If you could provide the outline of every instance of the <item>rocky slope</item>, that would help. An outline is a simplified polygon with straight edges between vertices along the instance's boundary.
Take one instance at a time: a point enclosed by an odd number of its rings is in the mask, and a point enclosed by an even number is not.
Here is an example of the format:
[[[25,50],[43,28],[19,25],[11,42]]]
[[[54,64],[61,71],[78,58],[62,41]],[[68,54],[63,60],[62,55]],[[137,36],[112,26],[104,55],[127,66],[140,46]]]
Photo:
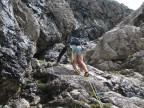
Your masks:
[[[131,14],[126,18],[119,24],[114,28],[111,30],[105,33],[100,41],[96,46],[96,47],[88,51],[87,56],[92,55],[89,59],[88,57],[88,62],[92,65],[100,69],[105,70],[113,70],[126,69],[126,68],[130,69],[134,69],[136,71],[140,71],[143,75],[144,67],[144,24],[144,16],[143,18],[144,12],[144,3],[140,8]]]
[[[120,72],[120,73],[116,72],[108,71],[110,72],[102,71],[101,71],[93,67],[88,65],[88,68],[90,75],[88,78],[89,80],[88,82],[88,80],[82,76],[78,75],[78,73],[74,71],[72,66],[69,64],[62,65],[51,67],[53,63],[44,63],[40,66],[39,62],[35,59],[35,64],[37,64],[38,65],[33,65],[33,72],[31,73],[31,77],[26,77],[23,82],[20,89],[15,97],[13,97],[13,100],[10,100],[8,105],[5,105],[4,108],[26,108],[24,107],[29,108],[31,105],[31,108],[56,108],[60,107],[67,108],[79,107],[86,108],[100,108],[99,102],[95,97],[92,90],[90,85],[89,85],[89,81],[90,81],[95,90],[97,94],[96,95],[100,98],[101,106],[103,106],[103,108],[143,108],[144,104],[144,100],[142,99],[144,95],[144,87],[143,76],[131,70],[127,69]],[[82,75],[85,73],[83,72],[80,74]],[[19,97],[21,99],[16,99]]]
[[[59,46],[56,43],[65,41],[71,34],[81,35],[94,39],[100,36],[105,32],[113,27],[132,11],[114,1],[108,0],[105,1],[101,0],[40,0],[1,0],[0,3],[0,70],[0,107],[4,105],[4,108],[33,108],[60,107],[85,107],[87,108],[98,107],[98,102],[94,96],[87,80],[76,73],[70,64],[65,65],[53,66],[51,62],[38,61],[35,57],[41,58],[39,57],[50,55],[50,51],[55,50],[57,55],[63,45]],[[108,72],[99,70],[91,66],[88,66],[90,73],[89,81],[93,82],[98,92],[104,107],[121,108],[127,107],[134,108],[143,108],[143,101],[144,91],[143,76],[135,72],[136,71],[127,69],[119,71],[112,71]],[[143,27],[143,12],[142,8],[139,9],[121,23],[118,27],[123,27],[127,30],[128,29],[131,35],[134,30],[140,39],[142,38],[141,31]],[[139,60],[139,55],[141,59],[143,56],[141,51],[143,48],[143,43],[139,40],[135,42],[139,45],[131,47],[138,50],[135,52],[140,52],[133,55],[138,55],[138,57],[131,60]],[[93,65],[92,58],[93,60],[94,55],[87,58],[89,62]],[[57,49],[52,48],[53,45],[57,46]],[[91,52],[96,51],[93,48]],[[76,31],[72,32],[76,27]],[[43,65],[39,64],[39,62],[43,63]],[[124,26],[124,25],[129,24],[131,25]],[[134,34],[132,37],[132,44]],[[133,51],[130,50],[131,55]],[[130,67],[132,65],[126,64]],[[125,42],[125,39],[121,40]],[[125,55],[128,53],[122,53]],[[135,64],[135,61],[131,62]],[[137,62],[141,64],[141,61]],[[143,64],[140,65],[142,68]]]

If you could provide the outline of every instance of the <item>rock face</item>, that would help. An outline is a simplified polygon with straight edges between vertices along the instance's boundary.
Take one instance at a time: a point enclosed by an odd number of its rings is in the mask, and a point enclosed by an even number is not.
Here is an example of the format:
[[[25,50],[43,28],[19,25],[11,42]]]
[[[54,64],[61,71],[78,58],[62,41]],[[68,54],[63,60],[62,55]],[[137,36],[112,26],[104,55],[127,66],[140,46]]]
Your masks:
[[[41,0],[36,1],[26,0],[1,0],[0,3],[0,37],[0,71],[0,85],[2,89],[0,91],[0,96],[5,98],[0,98],[0,103],[4,103],[9,97],[17,92],[19,87],[20,87],[20,82],[22,82],[24,77],[26,73],[30,73],[32,69],[30,64],[32,56],[39,54],[44,50],[55,44],[55,42],[59,42],[62,40],[67,38],[67,37],[75,26],[75,22],[73,14],[71,9],[68,4],[68,3],[63,0],[53,0],[49,1]]]
[[[62,7],[58,4],[63,0],[55,0],[52,2],[48,1],[48,6],[46,13],[51,16],[52,21],[55,21],[55,25],[57,25],[60,30],[60,31],[64,31],[63,36],[67,36],[67,32],[65,34],[65,31],[68,31],[70,24],[72,28],[72,21],[73,23],[75,22],[76,23],[75,28],[71,33],[72,36],[82,37],[87,38],[91,40],[96,39],[104,34],[104,33],[112,28],[118,23],[125,17],[133,11],[129,9],[126,6],[122,5],[115,1],[107,0],[66,0],[66,2],[62,1],[61,5],[64,4],[68,3],[70,8],[71,8],[72,12],[67,9],[67,5]],[[55,42],[59,42],[61,35],[54,38],[59,41],[56,41],[50,40],[52,41],[48,42],[46,41],[50,39],[50,38],[42,35],[38,42],[37,47],[38,45],[38,50],[36,56],[34,56],[40,59],[44,58],[48,60],[49,58],[45,56],[46,53],[50,52],[48,45],[52,46],[51,45],[51,43]],[[47,30],[46,32],[52,28],[53,27],[48,28],[48,24],[45,28]],[[64,26],[67,25],[68,29],[65,29]],[[48,46],[48,50],[44,51],[43,50],[47,48]],[[60,23],[63,23],[63,26],[61,26],[62,24]],[[62,22],[62,21],[66,21],[67,22]],[[68,14],[67,12],[66,10],[68,10]],[[53,7],[51,6],[56,5]],[[73,16],[71,15],[72,13],[73,15]],[[63,18],[63,20],[60,19]],[[74,20],[73,18],[74,15]]]
[[[35,58],[36,57],[42,56],[39,54],[43,53],[44,50],[48,49],[57,42],[61,42],[62,40],[66,40],[73,28],[74,30],[75,26],[75,19],[72,11],[67,2],[64,1],[66,0],[51,0],[47,1],[43,0],[43,1],[38,0],[36,1],[27,0],[25,1],[24,1],[28,6],[29,7],[34,11],[33,14],[39,23],[40,28],[40,32],[38,40],[36,43],[37,45],[37,53],[35,54]]]
[[[67,0],[69,4],[73,11],[74,15],[76,19],[76,28],[77,30],[71,35],[75,35],[81,37],[87,37],[92,40],[92,39],[96,39],[104,34],[104,33],[112,28],[118,23],[125,17],[131,13],[132,11],[125,6],[113,0]]]
[[[40,57],[42,54],[47,55],[46,51],[50,54],[51,47],[58,42],[62,42],[66,40],[70,35],[72,30],[76,29],[83,31],[79,33],[83,33],[91,39],[94,39],[100,36],[106,31],[113,27],[116,24],[124,17],[128,15],[132,11],[125,7],[120,5],[113,1],[93,0],[84,0],[76,0],[78,1],[70,0],[4,0],[0,0],[0,88],[0,106],[5,104],[5,108],[12,107],[16,108],[23,107],[28,107],[32,106],[41,108],[42,107],[52,106],[53,107],[61,106],[65,107],[76,107],[72,105],[84,107],[92,107],[93,101],[97,106],[98,101],[94,97],[90,95],[91,90],[86,79],[82,78],[75,73],[70,65],[62,66],[64,65],[53,67],[52,63],[38,63],[41,62],[33,57]],[[127,102],[127,97],[138,96],[138,97],[143,96],[143,84],[141,79],[139,82],[138,78],[143,79],[143,76],[137,74],[133,74],[138,79],[128,79],[125,76],[124,78],[113,75],[105,74],[108,76],[104,76],[103,72],[91,67],[88,68],[92,70],[90,80],[94,82],[99,92],[104,92],[104,94],[100,94],[109,100],[102,100],[103,103],[110,103],[114,106],[120,107],[124,105],[122,100],[120,104],[118,101],[110,101],[114,98],[109,96],[112,95],[118,94],[115,96],[120,98]],[[138,19],[135,19],[134,25],[138,27],[124,26],[125,30],[133,30],[138,34],[142,27],[141,22],[135,23],[139,21],[143,21],[139,15]],[[138,42],[139,46],[133,46],[134,50],[138,48],[139,53],[135,52],[129,48],[130,52],[126,52],[126,54],[142,55],[143,51],[140,50],[143,48],[143,43],[140,41],[134,41],[135,37],[132,35],[131,41]],[[136,100],[132,105],[134,107],[138,107],[142,108],[144,102],[139,98],[128,98],[128,104]],[[111,79],[115,79],[116,82],[112,82]],[[122,83],[118,83],[120,78]],[[114,55],[115,59],[119,57]],[[141,34],[137,36],[141,38]],[[123,84],[123,82],[127,82],[127,84]],[[109,7],[113,7],[110,10]],[[118,16],[114,14],[120,14]],[[133,34],[133,31],[129,33]],[[131,86],[127,86],[128,83]],[[126,19],[125,23],[128,21]],[[58,46],[59,50],[61,48]],[[100,74],[97,78],[96,76]],[[100,81],[97,80],[100,78]],[[139,33],[143,33],[143,31]],[[93,35],[96,33],[97,35]],[[142,87],[141,89],[138,87]],[[71,102],[71,104],[67,104]]]
[[[17,21],[14,16],[12,9],[12,7],[10,9],[9,5],[12,6],[11,4],[13,2],[12,0],[10,4],[7,0],[1,0],[0,3],[0,26],[0,88],[1,86],[0,93],[0,97],[4,97],[2,98],[0,98],[0,103],[6,102],[8,98],[14,94],[15,94],[19,87],[19,83],[22,81],[24,76],[23,75],[25,74],[29,64],[30,60],[29,58],[31,58],[33,54],[32,49],[32,44],[29,37],[24,34],[20,29]]]
[[[93,55],[88,59],[88,63],[103,70],[113,70],[129,68],[129,69],[133,69],[136,71],[143,71],[144,69],[144,34],[143,30],[144,19],[143,21],[144,8],[143,4],[140,8],[131,14],[122,22],[116,27],[109,31],[105,33],[100,41],[96,46],[95,48],[88,51],[87,54],[87,58],[89,55]]]

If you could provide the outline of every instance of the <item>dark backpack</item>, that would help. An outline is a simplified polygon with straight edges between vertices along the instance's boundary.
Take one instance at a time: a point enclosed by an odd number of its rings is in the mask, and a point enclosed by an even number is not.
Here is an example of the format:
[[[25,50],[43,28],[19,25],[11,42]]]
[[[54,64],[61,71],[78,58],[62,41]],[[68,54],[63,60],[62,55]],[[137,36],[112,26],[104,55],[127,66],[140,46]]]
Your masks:
[[[71,45],[80,45],[81,43],[80,39],[75,37],[71,37],[70,42]]]

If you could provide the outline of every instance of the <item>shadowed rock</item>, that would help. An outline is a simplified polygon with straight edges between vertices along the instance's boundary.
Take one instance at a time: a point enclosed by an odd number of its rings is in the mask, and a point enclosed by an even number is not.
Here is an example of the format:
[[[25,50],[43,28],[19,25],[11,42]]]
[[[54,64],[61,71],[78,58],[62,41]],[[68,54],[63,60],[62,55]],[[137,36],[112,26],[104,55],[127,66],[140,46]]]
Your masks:
[[[129,15],[132,11],[133,10],[127,9],[129,8],[123,5],[118,3],[117,1],[113,0],[67,0],[69,4],[73,11],[75,17],[76,23],[76,29],[74,33],[72,35],[79,37],[87,37],[91,40],[96,39],[99,37],[101,37],[104,33],[112,28],[118,23],[125,17]]]

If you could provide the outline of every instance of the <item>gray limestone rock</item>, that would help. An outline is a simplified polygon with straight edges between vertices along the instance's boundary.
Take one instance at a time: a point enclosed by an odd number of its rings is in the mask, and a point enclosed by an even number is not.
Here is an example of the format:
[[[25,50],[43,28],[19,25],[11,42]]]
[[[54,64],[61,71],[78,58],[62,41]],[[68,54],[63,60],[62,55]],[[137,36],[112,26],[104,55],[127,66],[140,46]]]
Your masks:
[[[75,72],[70,64],[54,66],[54,63],[45,63],[40,66],[37,60],[31,60],[35,57],[50,56],[46,59],[53,58],[54,60],[64,45],[57,45],[58,42],[66,42],[70,35],[81,37],[87,37],[94,40],[113,27],[132,11],[126,7],[121,5],[114,1],[107,0],[1,0],[0,3],[0,88],[0,104],[8,107],[11,105],[16,108],[31,107],[37,107],[41,108],[50,107],[82,107],[91,108],[98,105],[98,101],[95,97],[89,84],[90,81],[94,86],[103,103],[111,102],[112,106],[121,107],[123,108],[131,103],[130,107],[143,108],[143,100],[141,99],[144,95],[144,89],[143,76],[133,69],[133,74],[127,75],[130,71],[123,71],[127,74],[112,74],[105,71],[101,71],[91,66],[87,66],[90,73],[89,81],[83,77],[84,72],[80,74],[83,76],[80,76]],[[97,67],[102,67],[105,69],[118,69],[122,67],[136,66],[139,70],[143,70],[143,65],[144,61],[143,54],[144,47],[143,42],[144,42],[143,35],[144,32],[143,27],[143,8],[140,8],[132,14],[114,29],[106,33],[97,45],[92,49],[95,43],[85,49],[89,49],[91,46],[90,52],[87,56],[88,62],[89,63]],[[88,46],[88,41],[84,43]],[[34,62],[31,67],[31,61]],[[56,47],[53,50],[52,46]],[[56,51],[51,53],[52,50]],[[107,97],[104,99],[101,97]],[[72,32],[75,28],[76,30]],[[131,19],[129,23],[129,19]],[[133,97],[137,96],[137,98]]]
[[[141,16],[143,12],[143,6],[128,16],[124,21],[117,25],[118,26],[109,31],[105,33],[102,37],[102,38],[94,48],[87,52],[86,56],[88,63],[100,69],[105,70],[110,70],[127,69],[133,69],[136,71],[143,71],[144,64],[143,61],[143,54],[144,44],[143,39],[144,35],[142,33],[142,29],[138,24],[137,26],[135,25],[139,23],[139,21],[144,21],[142,20],[138,20],[140,15]],[[126,23],[126,19],[132,21]],[[88,57],[91,53],[92,56]],[[134,20],[131,20],[132,19]]]
[[[40,67],[40,62],[39,64],[38,60],[33,58],[31,61],[32,68],[35,69],[39,67]]]
[[[114,1],[110,0],[67,0],[70,6],[73,11],[75,17],[76,25],[76,30],[71,34],[74,36],[83,37],[87,37],[91,40],[96,39],[99,37],[101,37],[104,33],[112,28],[118,23],[125,17],[129,15],[132,11],[133,10],[127,9],[129,8],[123,5],[118,3],[117,1],[113,0]]]
[[[21,100],[16,100],[12,105],[11,104],[12,108],[30,108],[29,102],[28,102],[24,99],[19,99]]]

